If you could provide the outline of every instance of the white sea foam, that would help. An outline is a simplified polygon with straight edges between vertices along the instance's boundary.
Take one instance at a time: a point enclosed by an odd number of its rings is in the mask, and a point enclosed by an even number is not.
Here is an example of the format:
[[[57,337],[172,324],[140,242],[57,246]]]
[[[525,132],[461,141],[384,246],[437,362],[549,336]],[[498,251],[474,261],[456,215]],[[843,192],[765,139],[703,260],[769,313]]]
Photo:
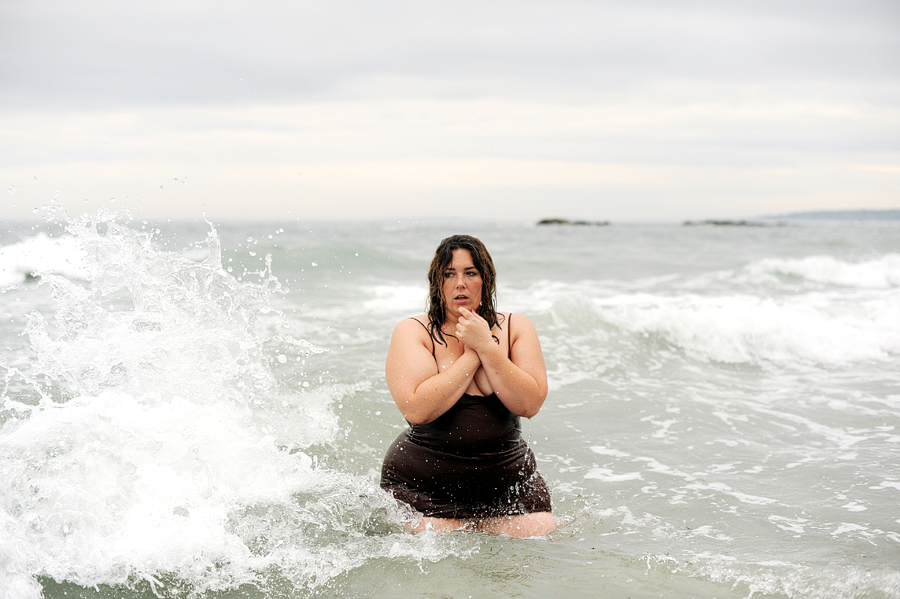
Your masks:
[[[617,457],[627,457],[631,454],[615,449],[602,446],[591,446],[590,449],[595,453],[602,455],[607,455]]]
[[[872,489],[879,489],[877,490],[891,488],[900,491],[900,481],[890,481],[887,480],[883,481],[877,486],[869,487]]]
[[[895,288],[900,286],[900,254],[887,254],[874,259],[855,262],[849,262],[825,255],[808,257],[800,259],[782,259],[770,258],[757,261],[747,266],[745,271],[754,276],[765,277],[790,276],[813,282],[836,286],[865,289],[876,289]]]
[[[140,572],[179,572],[198,567],[196,560],[202,554],[211,568],[215,561],[245,561],[245,543],[227,529],[230,511],[260,502],[289,503],[290,495],[311,486],[311,459],[300,452],[289,456],[247,424],[249,415],[238,406],[200,405],[177,397],[166,400],[155,397],[136,398],[126,394],[107,392],[95,397],[82,397],[34,411],[26,421],[6,423],[0,445],[2,492],[8,506],[17,506],[18,530],[7,532],[26,547],[26,558],[31,562],[46,553],[54,558],[43,566],[44,573],[59,579],[76,577],[78,584],[124,583],[128,576]]]
[[[723,362],[753,362],[838,364],[864,360],[886,360],[900,352],[900,294],[894,290],[875,296],[860,295],[849,299],[820,294],[778,298],[743,296],[712,297],[695,295],[669,296],[628,295],[596,300],[597,308],[604,319],[627,331],[659,335],[698,358]]]
[[[714,581],[727,584],[733,588],[744,588],[749,595],[783,596],[793,599],[812,597],[854,597],[863,596],[896,597],[900,591],[900,575],[896,572],[848,565],[830,564],[825,567],[814,567],[785,560],[761,560],[754,562],[736,559],[731,555],[687,551],[687,562],[678,566],[700,573]]]
[[[386,313],[403,316],[423,312],[428,289],[423,286],[407,285],[376,285],[362,289],[364,294],[367,298],[361,307],[368,312]]]
[[[84,251],[76,237],[68,235],[54,238],[49,237],[46,233],[41,232],[20,242],[0,247],[0,288],[6,288],[24,283],[29,277],[37,277],[48,274],[59,274],[68,278],[85,280],[88,276]]]
[[[26,329],[36,356],[28,370],[8,368],[7,382],[18,377],[40,392],[35,402],[4,389],[0,408],[0,585],[20,597],[40,597],[37,575],[84,585],[162,584],[157,577],[165,572],[198,593],[250,583],[264,585],[266,573],[275,571],[301,589],[317,586],[373,557],[384,555],[390,536],[377,535],[353,552],[344,544],[348,531],[398,526],[404,516],[395,503],[369,479],[318,467],[307,450],[333,441],[339,430],[333,402],[353,390],[340,385],[318,385],[301,393],[284,390],[271,367],[315,351],[310,344],[287,335],[280,339],[267,297],[279,284],[267,271],[255,282],[239,282],[222,269],[217,236],[212,229],[200,261],[155,248],[150,237],[102,215],[73,222],[69,228],[86,255],[85,279],[77,281],[55,274],[40,280],[52,287],[57,312],[52,320],[34,312]]]
[[[619,482],[626,481],[639,480],[643,477],[640,472],[614,473],[611,469],[603,468],[594,468],[584,475],[584,478],[589,479],[596,479],[605,482]]]
[[[706,361],[729,363],[775,364],[789,367],[814,364],[830,366],[865,361],[890,361],[900,352],[900,267],[900,254],[854,265],[829,258],[802,260],[767,260],[754,263],[747,269],[768,276],[790,267],[828,285],[798,291],[794,282],[763,288],[737,285],[733,280],[722,288],[703,283],[704,293],[692,291],[693,283],[682,284],[679,293],[673,293],[673,287],[649,292],[640,280],[629,289],[600,282],[583,281],[565,284],[540,281],[516,294],[527,299],[519,308],[546,327],[561,331],[563,346],[551,346],[553,355],[564,358],[563,370],[555,374],[562,384],[571,384],[598,371],[591,363],[613,364],[617,357],[604,352],[608,344],[593,344],[588,355],[584,351],[585,334],[594,339],[606,339],[617,330],[631,334],[661,338],[692,357]],[[833,266],[838,275],[820,265]],[[745,291],[735,294],[733,287],[740,287]]]
[[[343,497],[340,518],[355,518],[359,527],[374,509],[389,510],[393,507],[365,480],[313,467],[311,458],[301,452],[287,453],[253,426],[249,414],[238,405],[201,405],[181,398],[137,397],[108,391],[96,397],[82,397],[34,411],[28,420],[8,422],[0,438],[0,494],[16,518],[3,517],[3,537],[16,540],[15,552],[3,547],[7,570],[16,574],[11,582],[33,590],[26,577],[40,574],[90,587],[99,584],[126,584],[164,571],[190,583],[197,589],[231,588],[242,583],[257,582],[264,569],[277,565],[307,587],[316,576],[324,583],[319,563],[305,566],[289,561],[312,542],[307,529],[325,530],[338,524],[330,498],[354,489],[352,502]],[[254,551],[256,534],[290,539],[290,545],[279,551]],[[247,512],[270,513],[280,511],[282,518],[254,520]],[[363,552],[352,559],[367,559]]]

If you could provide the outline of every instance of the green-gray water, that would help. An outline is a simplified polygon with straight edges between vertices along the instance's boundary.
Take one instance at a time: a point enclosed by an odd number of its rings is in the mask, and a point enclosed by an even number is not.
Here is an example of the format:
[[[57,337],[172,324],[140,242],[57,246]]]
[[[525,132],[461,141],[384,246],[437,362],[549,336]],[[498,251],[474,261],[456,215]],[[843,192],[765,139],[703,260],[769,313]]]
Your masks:
[[[100,215],[51,229],[51,238],[26,225],[8,225],[0,236],[1,373],[6,374],[0,414],[0,583],[9,598],[116,597],[824,597],[900,597],[900,226],[890,222],[794,222],[787,226],[731,227],[614,224],[606,227],[540,227],[495,223],[219,224],[177,225],[117,224]],[[384,449],[405,425],[382,380],[384,357],[392,328],[399,320],[424,309],[426,267],[440,238],[463,231],[484,240],[498,268],[500,308],[529,315],[541,336],[552,389],[543,410],[522,428],[551,487],[560,528],[544,539],[515,540],[467,533],[411,535],[402,528],[406,514],[377,488]]]

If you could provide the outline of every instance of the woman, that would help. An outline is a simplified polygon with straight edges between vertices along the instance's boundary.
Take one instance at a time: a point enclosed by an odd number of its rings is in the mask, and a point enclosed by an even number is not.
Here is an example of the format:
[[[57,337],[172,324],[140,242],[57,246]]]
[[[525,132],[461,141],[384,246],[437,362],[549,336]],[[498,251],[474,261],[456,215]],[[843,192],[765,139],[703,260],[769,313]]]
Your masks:
[[[423,515],[414,530],[468,530],[519,537],[542,536],[555,528],[548,487],[536,469],[534,456],[520,435],[519,417],[531,418],[539,411],[547,395],[546,369],[535,328],[524,315],[496,312],[495,270],[490,256],[479,239],[459,234],[443,240],[436,251],[429,270],[430,295],[427,314],[403,320],[394,330],[386,363],[386,381],[397,406],[410,425],[389,448],[383,464],[381,486]]]

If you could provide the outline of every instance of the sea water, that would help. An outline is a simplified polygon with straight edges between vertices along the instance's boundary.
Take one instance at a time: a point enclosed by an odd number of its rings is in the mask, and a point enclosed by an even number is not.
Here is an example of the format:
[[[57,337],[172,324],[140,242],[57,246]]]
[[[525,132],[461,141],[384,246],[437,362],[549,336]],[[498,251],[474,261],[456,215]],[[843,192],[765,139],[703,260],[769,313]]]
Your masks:
[[[825,598],[900,597],[900,222],[794,222],[755,227],[686,226],[669,224],[552,227],[475,221],[338,223],[151,223],[123,214],[101,212],[80,217],[49,216],[35,223],[7,223],[0,231],[0,594],[15,599],[78,597],[453,597],[754,597]],[[544,538],[519,540],[464,532],[409,534],[404,525],[411,515],[378,488],[379,467],[388,444],[406,427],[383,381],[384,358],[392,329],[403,318],[424,311],[427,265],[439,240],[453,233],[470,233],[484,240],[497,265],[500,309],[528,315],[540,334],[551,386],[547,402],[522,430],[552,491],[559,528]]]

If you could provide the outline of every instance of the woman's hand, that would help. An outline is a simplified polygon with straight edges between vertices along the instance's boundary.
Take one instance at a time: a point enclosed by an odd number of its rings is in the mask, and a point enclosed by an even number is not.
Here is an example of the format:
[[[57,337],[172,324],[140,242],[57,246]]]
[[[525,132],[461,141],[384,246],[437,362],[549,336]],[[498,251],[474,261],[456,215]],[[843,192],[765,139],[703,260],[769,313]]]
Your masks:
[[[486,328],[486,322],[477,315],[473,314],[480,323],[467,316],[468,327],[463,327],[465,334],[471,335],[472,343],[479,344],[476,348],[483,371],[489,384],[485,386],[490,388],[511,412],[519,416],[530,418],[538,412],[547,396],[548,386],[546,368],[536,330],[530,320],[519,314],[515,314],[515,326],[512,326],[512,315],[507,315],[507,334],[509,338],[509,351],[494,342],[487,330],[487,341],[482,337],[481,322]]]
[[[465,308],[460,308],[460,316],[456,326],[455,336],[469,348],[480,354],[491,347],[488,344],[496,344],[486,320],[476,313]]]
[[[467,347],[463,354],[444,368],[439,369],[432,352],[433,342],[421,320],[413,319],[403,319],[394,330],[385,366],[386,380],[392,396],[401,412],[411,424],[429,423],[452,407],[468,388],[481,364],[477,352]]]

